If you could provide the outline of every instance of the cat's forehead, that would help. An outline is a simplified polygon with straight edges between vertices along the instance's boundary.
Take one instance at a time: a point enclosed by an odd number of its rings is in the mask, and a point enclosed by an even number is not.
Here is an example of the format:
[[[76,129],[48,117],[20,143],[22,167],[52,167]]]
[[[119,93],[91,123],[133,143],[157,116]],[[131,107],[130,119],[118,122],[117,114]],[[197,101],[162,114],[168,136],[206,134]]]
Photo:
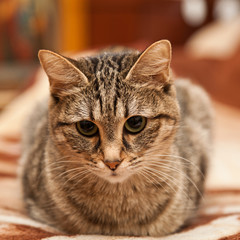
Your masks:
[[[109,126],[129,117],[135,115],[142,115],[146,117],[152,117],[158,114],[158,109],[161,105],[160,99],[159,95],[152,90],[148,89],[136,88],[124,83],[110,87],[111,86],[99,86],[96,78],[95,82],[82,92],[82,91],[73,98],[71,98],[71,102],[68,106],[68,111],[75,114],[74,119],[78,121],[85,119],[92,120],[104,123],[104,125],[109,125]]]
[[[151,90],[144,88],[139,89],[123,81],[134,64],[139,57],[139,52],[126,52],[124,53],[104,53],[98,56],[86,58],[85,61],[80,61],[78,67],[86,76],[89,81],[89,85],[84,91],[80,91],[79,98],[76,102],[79,102],[78,108],[82,118],[88,118],[96,120],[105,120],[110,119],[111,123],[115,119],[125,118],[132,115],[141,115],[150,116],[154,114],[150,106],[154,105],[152,102],[156,103],[156,94]]]
[[[89,109],[83,111],[89,115],[90,110],[91,108],[91,115],[97,119],[109,117],[117,117],[127,115],[128,108],[128,104],[127,104],[130,92],[129,88],[123,81],[129,71],[136,61],[139,55],[137,52],[112,53],[106,52],[108,53],[103,53],[97,56],[86,58],[85,61],[80,61],[78,67],[86,76],[89,82],[88,89],[84,94],[84,99],[87,101],[86,104],[81,104],[81,108],[85,108]]]
[[[138,58],[140,54],[136,51],[128,51],[126,52],[117,53],[105,52],[96,56],[86,58],[82,61],[79,61],[79,68],[86,76],[90,82],[96,79],[96,77],[99,81],[99,83],[111,84],[111,80],[114,80],[114,78],[122,79],[126,77],[127,74]]]

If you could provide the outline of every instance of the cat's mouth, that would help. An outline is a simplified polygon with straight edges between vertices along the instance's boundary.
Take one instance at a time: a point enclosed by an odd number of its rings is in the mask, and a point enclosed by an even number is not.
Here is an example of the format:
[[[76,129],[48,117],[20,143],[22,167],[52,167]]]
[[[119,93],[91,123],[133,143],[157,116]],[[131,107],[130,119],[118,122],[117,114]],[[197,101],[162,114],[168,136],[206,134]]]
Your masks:
[[[103,177],[104,178],[110,182],[113,183],[121,183],[127,180],[132,174],[132,172],[130,171],[126,171],[128,170],[124,168],[122,169],[118,169],[115,171],[108,172],[106,175],[106,171]]]
[[[128,169],[128,163],[125,163],[123,160],[119,165],[118,167],[113,169],[113,167],[106,166],[102,161],[99,161],[98,163],[98,167],[93,169],[92,169],[94,173],[95,174],[111,183],[120,183],[126,180],[132,175],[132,171],[128,171],[131,169]]]

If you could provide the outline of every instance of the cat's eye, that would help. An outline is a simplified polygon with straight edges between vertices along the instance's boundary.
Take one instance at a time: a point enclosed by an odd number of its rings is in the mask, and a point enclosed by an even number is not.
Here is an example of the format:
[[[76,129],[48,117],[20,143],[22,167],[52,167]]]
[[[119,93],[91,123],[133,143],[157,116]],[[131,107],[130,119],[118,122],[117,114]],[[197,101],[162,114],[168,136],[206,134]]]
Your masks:
[[[76,123],[76,126],[79,133],[85,136],[90,137],[94,136],[98,131],[98,127],[93,122],[86,120],[82,120],[84,121],[80,121]]]
[[[130,117],[125,123],[124,126],[127,131],[128,132],[134,134],[138,133],[143,130],[146,125],[147,119],[145,117],[141,116],[132,116],[134,117]]]

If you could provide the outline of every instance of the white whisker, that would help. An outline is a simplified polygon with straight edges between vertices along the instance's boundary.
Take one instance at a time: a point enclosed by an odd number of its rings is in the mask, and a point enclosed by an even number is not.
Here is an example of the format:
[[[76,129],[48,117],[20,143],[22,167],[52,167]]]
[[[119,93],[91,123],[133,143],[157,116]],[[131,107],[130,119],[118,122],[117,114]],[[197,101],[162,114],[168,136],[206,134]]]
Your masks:
[[[156,175],[161,175],[166,177],[166,180],[165,179],[164,181],[169,187],[172,185],[168,184],[168,182],[166,181],[167,180],[171,182],[171,184],[176,185],[174,186],[178,186],[178,183],[174,177],[166,173],[167,172],[158,171],[155,169],[154,169],[147,167],[147,168],[152,171],[156,170],[154,171],[158,174]],[[188,189],[183,185],[182,184],[183,188],[183,193],[188,200],[189,198],[189,197],[187,193],[186,192]],[[162,177],[161,179],[163,179]]]
[[[137,173],[143,176],[143,177],[147,179],[149,183],[153,184],[156,188],[160,188],[156,185],[155,181],[152,181],[145,173],[144,169],[143,169]]]
[[[189,181],[194,187],[200,195],[203,200],[204,200],[204,198],[201,192],[197,186],[192,179],[188,176],[187,175],[186,173],[180,171],[179,169],[172,166],[165,165],[161,165],[160,167],[168,170],[173,171],[171,170],[175,171],[180,174],[184,176],[183,177]]]
[[[168,181],[167,183],[161,176],[160,177],[158,173],[154,173],[151,168],[146,167],[145,170],[149,172],[162,181],[166,183],[171,190],[176,193],[176,191],[169,183],[168,185]],[[159,181],[158,183],[162,186],[162,185]]]
[[[79,178],[83,175],[87,175],[85,174],[89,173],[89,170],[86,169],[86,170],[79,172],[68,179],[67,180],[65,183],[66,183],[72,180]]]
[[[90,170],[89,172],[86,172],[84,177],[83,178],[79,178],[79,179],[74,185],[74,186],[79,184],[80,183],[87,177],[91,174]]]

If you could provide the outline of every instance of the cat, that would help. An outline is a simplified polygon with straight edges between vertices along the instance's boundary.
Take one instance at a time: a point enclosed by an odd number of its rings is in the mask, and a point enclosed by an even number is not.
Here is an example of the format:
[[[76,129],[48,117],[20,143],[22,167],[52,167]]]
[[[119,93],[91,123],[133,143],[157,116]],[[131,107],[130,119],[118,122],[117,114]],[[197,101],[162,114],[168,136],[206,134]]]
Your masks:
[[[176,232],[194,216],[203,196],[207,163],[211,153],[212,119],[211,105],[207,94],[199,87],[185,80],[174,80],[170,66],[171,56],[171,46],[169,41],[161,40],[153,44],[141,53],[136,50],[129,50],[102,52],[96,55],[75,60],[47,50],[40,50],[39,57],[41,64],[49,79],[51,95],[37,106],[27,122],[24,134],[23,152],[20,163],[21,167],[20,177],[22,185],[23,199],[27,213],[34,219],[48,224],[68,234],[86,234],[160,236]]]

